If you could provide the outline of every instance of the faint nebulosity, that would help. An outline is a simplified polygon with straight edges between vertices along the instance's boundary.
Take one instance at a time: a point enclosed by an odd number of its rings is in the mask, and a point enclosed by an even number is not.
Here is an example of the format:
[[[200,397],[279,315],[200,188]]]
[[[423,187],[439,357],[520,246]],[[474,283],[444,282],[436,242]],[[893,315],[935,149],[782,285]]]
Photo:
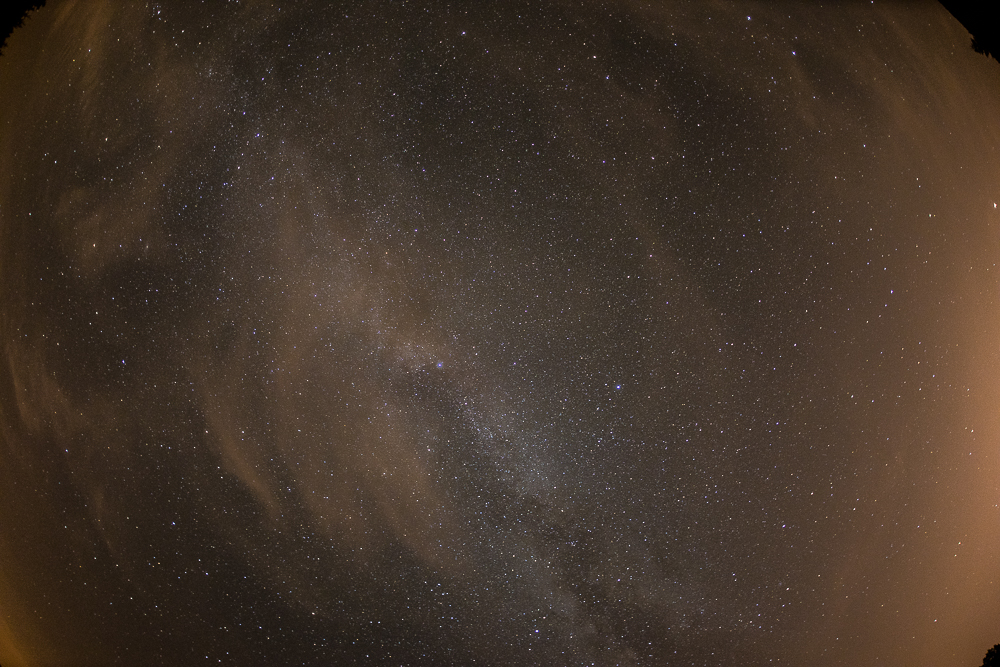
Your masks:
[[[358,664],[395,665],[973,665],[1000,636],[999,455],[1000,70],[968,47],[968,33],[937,3],[550,2],[48,3],[11,36],[0,62],[0,660],[2,665]]]

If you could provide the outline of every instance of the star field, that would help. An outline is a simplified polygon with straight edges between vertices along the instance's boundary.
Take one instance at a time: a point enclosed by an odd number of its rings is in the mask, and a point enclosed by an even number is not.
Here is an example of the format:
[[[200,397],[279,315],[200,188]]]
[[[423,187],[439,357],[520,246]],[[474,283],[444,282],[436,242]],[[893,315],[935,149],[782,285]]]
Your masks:
[[[646,665],[973,665],[998,638],[998,391],[998,70],[970,48],[963,27],[937,4],[505,3],[143,3],[114,7],[51,1],[13,34],[0,60],[0,342],[0,663],[7,665],[141,664]]]

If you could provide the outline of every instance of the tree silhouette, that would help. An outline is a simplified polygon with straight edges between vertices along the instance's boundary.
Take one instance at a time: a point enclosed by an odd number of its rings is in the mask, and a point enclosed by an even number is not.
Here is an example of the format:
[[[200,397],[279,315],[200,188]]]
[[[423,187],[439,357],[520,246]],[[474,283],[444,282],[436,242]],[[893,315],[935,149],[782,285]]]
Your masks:
[[[30,11],[39,9],[45,4],[45,0],[11,0],[10,2],[4,3],[5,7],[0,14],[0,54],[2,54],[3,49],[6,45],[7,38],[11,35],[14,29],[20,26]]]
[[[985,656],[981,667],[1000,667],[1000,644],[997,644],[988,650]]]
[[[995,3],[965,0],[940,0],[942,5],[968,30],[971,36],[971,48],[977,52],[1000,61],[1000,40],[997,33],[1000,14]]]

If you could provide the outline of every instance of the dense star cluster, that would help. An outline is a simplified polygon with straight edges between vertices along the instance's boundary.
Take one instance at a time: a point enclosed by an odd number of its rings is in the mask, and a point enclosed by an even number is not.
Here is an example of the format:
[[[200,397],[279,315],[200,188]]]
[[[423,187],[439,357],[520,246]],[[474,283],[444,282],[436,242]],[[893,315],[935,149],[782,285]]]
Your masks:
[[[417,665],[973,665],[1000,637],[998,458],[1000,238],[1000,70],[970,49],[965,30],[937,4],[550,2],[49,3],[13,34],[0,60],[0,660],[2,665],[354,664]]]

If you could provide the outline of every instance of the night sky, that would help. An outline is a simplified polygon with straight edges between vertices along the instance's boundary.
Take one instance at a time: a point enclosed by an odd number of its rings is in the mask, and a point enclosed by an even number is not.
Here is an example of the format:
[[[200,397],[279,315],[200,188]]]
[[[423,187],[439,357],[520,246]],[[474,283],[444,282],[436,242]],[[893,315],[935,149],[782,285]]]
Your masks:
[[[938,3],[532,2],[102,3],[50,1],[11,36],[0,60],[0,657],[2,667],[97,665],[794,665],[976,666],[1000,633],[1000,63],[972,51],[968,32]]]

